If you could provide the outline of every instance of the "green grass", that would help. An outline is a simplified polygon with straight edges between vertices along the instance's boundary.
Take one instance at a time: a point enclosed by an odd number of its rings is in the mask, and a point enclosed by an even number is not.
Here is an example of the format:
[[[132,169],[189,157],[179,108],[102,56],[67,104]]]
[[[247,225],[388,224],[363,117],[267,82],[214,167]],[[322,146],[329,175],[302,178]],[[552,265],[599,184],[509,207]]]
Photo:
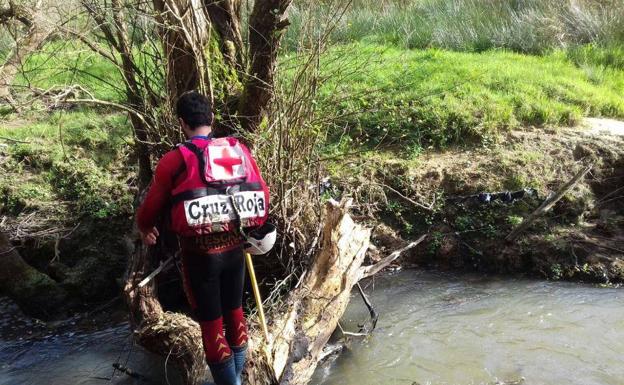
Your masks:
[[[45,90],[52,88],[61,88],[71,85],[80,85],[96,98],[107,101],[121,101],[124,97],[124,84],[120,73],[112,63],[93,52],[87,47],[76,41],[65,41],[57,40],[44,45],[43,49],[31,55],[25,60],[22,73],[14,80],[14,88],[19,91],[21,86],[30,86]]]
[[[566,51],[567,57],[578,66],[582,67],[593,66],[601,67],[609,69],[624,70],[624,44],[620,45],[615,44],[608,46],[602,46],[594,44],[590,44],[586,45],[572,47]]]
[[[396,45],[403,48],[427,48],[434,47],[453,50],[478,52],[494,48],[503,48],[525,53],[545,53],[555,49],[590,43],[606,44],[615,43],[624,44],[624,7],[621,0],[502,0],[498,1],[482,0],[355,0],[335,26],[331,28],[330,36],[333,42],[349,43],[356,41],[362,41]],[[296,47],[305,35],[326,30],[328,20],[335,20],[329,16],[336,3],[295,2],[289,16],[292,24],[286,34],[285,45],[291,49]],[[316,21],[311,27],[308,23],[310,18]]]
[[[481,53],[463,53],[433,49],[421,50],[408,50],[376,45],[359,43],[331,49],[326,58],[325,72],[337,71],[336,66],[361,68],[345,78],[329,78],[321,89],[321,102],[328,112],[338,110],[341,117],[335,124],[339,127],[348,127],[350,146],[362,144],[375,145],[382,143],[397,150],[412,153],[423,147],[443,147],[454,144],[495,139],[497,132],[525,125],[544,126],[562,126],[575,125],[585,116],[624,117],[624,71],[590,65],[578,68],[562,52],[544,56],[534,56],[502,51],[488,51]]]
[[[576,11],[569,3],[540,0],[487,1],[463,0],[452,2],[437,0],[383,1],[359,0],[345,15],[331,35],[333,41],[346,43],[332,46],[322,59],[324,74],[334,73],[323,82],[317,102],[328,116],[337,118],[323,124],[333,130],[328,147],[342,152],[376,148],[379,144],[392,156],[414,158],[425,149],[495,141],[501,131],[528,125],[539,126],[575,125],[585,116],[624,118],[624,37],[623,7],[612,7],[616,0],[604,0],[601,8],[594,2],[579,0]],[[126,115],[85,108],[64,112],[38,111],[36,104],[32,111],[20,116],[8,115],[4,125],[0,121],[0,136],[28,142],[0,147],[0,169],[7,177],[0,181],[0,197],[5,209],[14,213],[34,208],[43,201],[70,201],[78,214],[102,217],[127,213],[129,208],[127,177],[131,174],[129,156],[132,138]],[[124,98],[122,77],[114,66],[78,42],[57,39],[26,59],[25,72],[16,79],[16,85],[27,85],[43,89],[78,84],[98,99],[121,102]],[[296,48],[306,18],[323,28],[323,7],[306,11],[297,2],[290,15],[293,25],[286,34],[285,46]],[[286,63],[293,51],[286,51],[280,58]],[[164,85],[153,79],[156,90]],[[515,53],[519,52],[540,53],[539,56]]]
[[[99,111],[85,109],[69,112],[59,112],[37,118],[30,116],[30,120],[15,120],[0,125],[0,136],[18,141],[1,141],[7,145],[0,148],[0,171],[4,176],[0,182],[0,211],[16,215],[23,212],[48,209],[56,202],[69,202],[66,219],[84,216],[103,218],[130,214],[132,195],[129,191],[127,178],[133,171],[127,160],[132,141],[130,126],[124,114],[103,114]]]

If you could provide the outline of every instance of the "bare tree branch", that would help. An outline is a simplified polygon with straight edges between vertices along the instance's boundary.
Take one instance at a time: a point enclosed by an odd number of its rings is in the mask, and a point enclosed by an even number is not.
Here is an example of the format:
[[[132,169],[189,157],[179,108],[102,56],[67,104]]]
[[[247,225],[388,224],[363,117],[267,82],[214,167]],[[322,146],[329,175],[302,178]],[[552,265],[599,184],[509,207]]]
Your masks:
[[[407,251],[415,247],[419,244],[426,238],[428,234],[423,234],[425,235],[420,236],[417,240],[410,243],[406,246],[400,249],[393,252],[388,256],[373,265],[367,266],[361,268],[361,279],[369,277],[377,273],[394,261],[402,254]]]
[[[516,228],[506,236],[505,241],[512,241],[517,238],[519,234],[529,227],[529,225],[535,221],[539,217],[551,208],[587,174],[593,168],[593,163],[592,163],[580,170],[552,196],[547,199]]]
[[[8,101],[12,104],[11,86],[15,77],[22,69],[24,60],[27,56],[41,48],[41,47],[55,31],[53,23],[49,22],[45,16],[44,10],[41,9],[41,2],[37,1],[33,7],[27,7],[23,5],[17,5],[13,1],[9,1],[9,7],[0,10],[0,24],[6,24],[12,19],[18,20],[27,27],[27,31],[24,36],[17,40],[14,48],[6,60],[0,67],[0,99],[4,99]]]

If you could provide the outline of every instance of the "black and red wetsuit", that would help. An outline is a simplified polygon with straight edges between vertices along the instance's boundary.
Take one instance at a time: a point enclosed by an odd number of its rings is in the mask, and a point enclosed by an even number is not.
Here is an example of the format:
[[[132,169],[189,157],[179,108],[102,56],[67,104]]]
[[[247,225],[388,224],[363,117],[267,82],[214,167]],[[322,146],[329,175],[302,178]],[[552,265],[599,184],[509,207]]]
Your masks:
[[[247,328],[242,308],[242,300],[245,270],[245,264],[243,250],[243,238],[239,231],[235,230],[192,237],[180,237],[184,287],[187,298],[197,317],[200,324],[206,359],[209,364],[223,362],[232,356],[232,350],[244,347],[247,342]],[[171,201],[172,190],[186,179],[185,162],[179,150],[175,149],[165,154],[157,165],[152,184],[144,201],[137,211],[137,223],[140,230],[145,233],[154,227],[158,217]],[[201,149],[207,146],[210,139],[206,137],[194,137],[191,142]]]

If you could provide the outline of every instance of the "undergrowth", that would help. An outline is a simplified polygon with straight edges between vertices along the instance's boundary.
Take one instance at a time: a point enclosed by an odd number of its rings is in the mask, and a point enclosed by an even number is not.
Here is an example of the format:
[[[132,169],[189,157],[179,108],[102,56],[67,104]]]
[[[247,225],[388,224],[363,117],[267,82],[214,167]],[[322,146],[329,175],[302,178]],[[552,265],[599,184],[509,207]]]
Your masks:
[[[52,202],[68,202],[66,217],[57,220],[82,217],[105,218],[131,214],[132,195],[128,187],[132,177],[132,167],[127,164],[132,139],[126,117],[120,114],[103,114],[99,111],[78,110],[73,112],[59,112],[37,118],[34,114],[24,121],[17,120],[10,124],[0,125],[0,136],[13,139],[0,147],[0,171],[3,175],[0,185],[0,211],[14,215],[42,210],[42,216]]]

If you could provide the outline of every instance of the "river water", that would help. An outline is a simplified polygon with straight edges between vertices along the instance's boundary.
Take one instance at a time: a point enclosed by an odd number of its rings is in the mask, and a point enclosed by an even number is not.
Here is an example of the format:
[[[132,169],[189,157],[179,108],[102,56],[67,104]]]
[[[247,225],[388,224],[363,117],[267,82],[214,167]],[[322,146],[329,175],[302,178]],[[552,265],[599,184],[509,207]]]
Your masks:
[[[491,384],[518,381],[528,385],[557,384],[600,385],[624,385],[624,290],[579,284],[465,275],[457,275],[407,270],[380,275],[367,284],[366,292],[380,315],[376,331],[369,337],[353,337],[347,342],[348,348],[334,360],[329,360],[318,368],[311,384],[335,385],[400,384]],[[149,355],[131,344],[127,325],[120,324],[97,330],[86,331],[68,324],[56,329],[50,329],[20,315],[13,305],[3,300],[0,304],[0,385],[29,384],[119,384],[151,383],[156,384],[179,383],[174,369],[165,367],[163,359]],[[367,320],[368,312],[358,295],[354,295],[342,322],[344,330],[357,331],[359,323]],[[113,362],[119,362],[148,378],[147,382],[139,381],[113,370]]]
[[[5,298],[0,298],[0,385],[97,385],[166,384],[177,385],[181,383],[175,368],[166,366],[163,358],[150,354],[133,344],[127,323],[123,322],[103,327],[89,325],[89,317],[65,321],[57,325],[46,325],[24,316],[15,305]],[[142,376],[137,379],[112,368],[113,363],[118,363]]]
[[[380,316],[377,328],[371,337],[352,340],[347,351],[332,362],[321,366],[316,373],[313,383],[327,385],[385,384],[489,384],[518,381],[528,385],[573,385],[624,385],[624,290],[579,284],[476,276],[461,276],[414,271],[403,271],[379,277],[367,291]],[[357,324],[367,320],[368,312],[358,295],[353,297],[342,324],[344,329],[357,331]]]

